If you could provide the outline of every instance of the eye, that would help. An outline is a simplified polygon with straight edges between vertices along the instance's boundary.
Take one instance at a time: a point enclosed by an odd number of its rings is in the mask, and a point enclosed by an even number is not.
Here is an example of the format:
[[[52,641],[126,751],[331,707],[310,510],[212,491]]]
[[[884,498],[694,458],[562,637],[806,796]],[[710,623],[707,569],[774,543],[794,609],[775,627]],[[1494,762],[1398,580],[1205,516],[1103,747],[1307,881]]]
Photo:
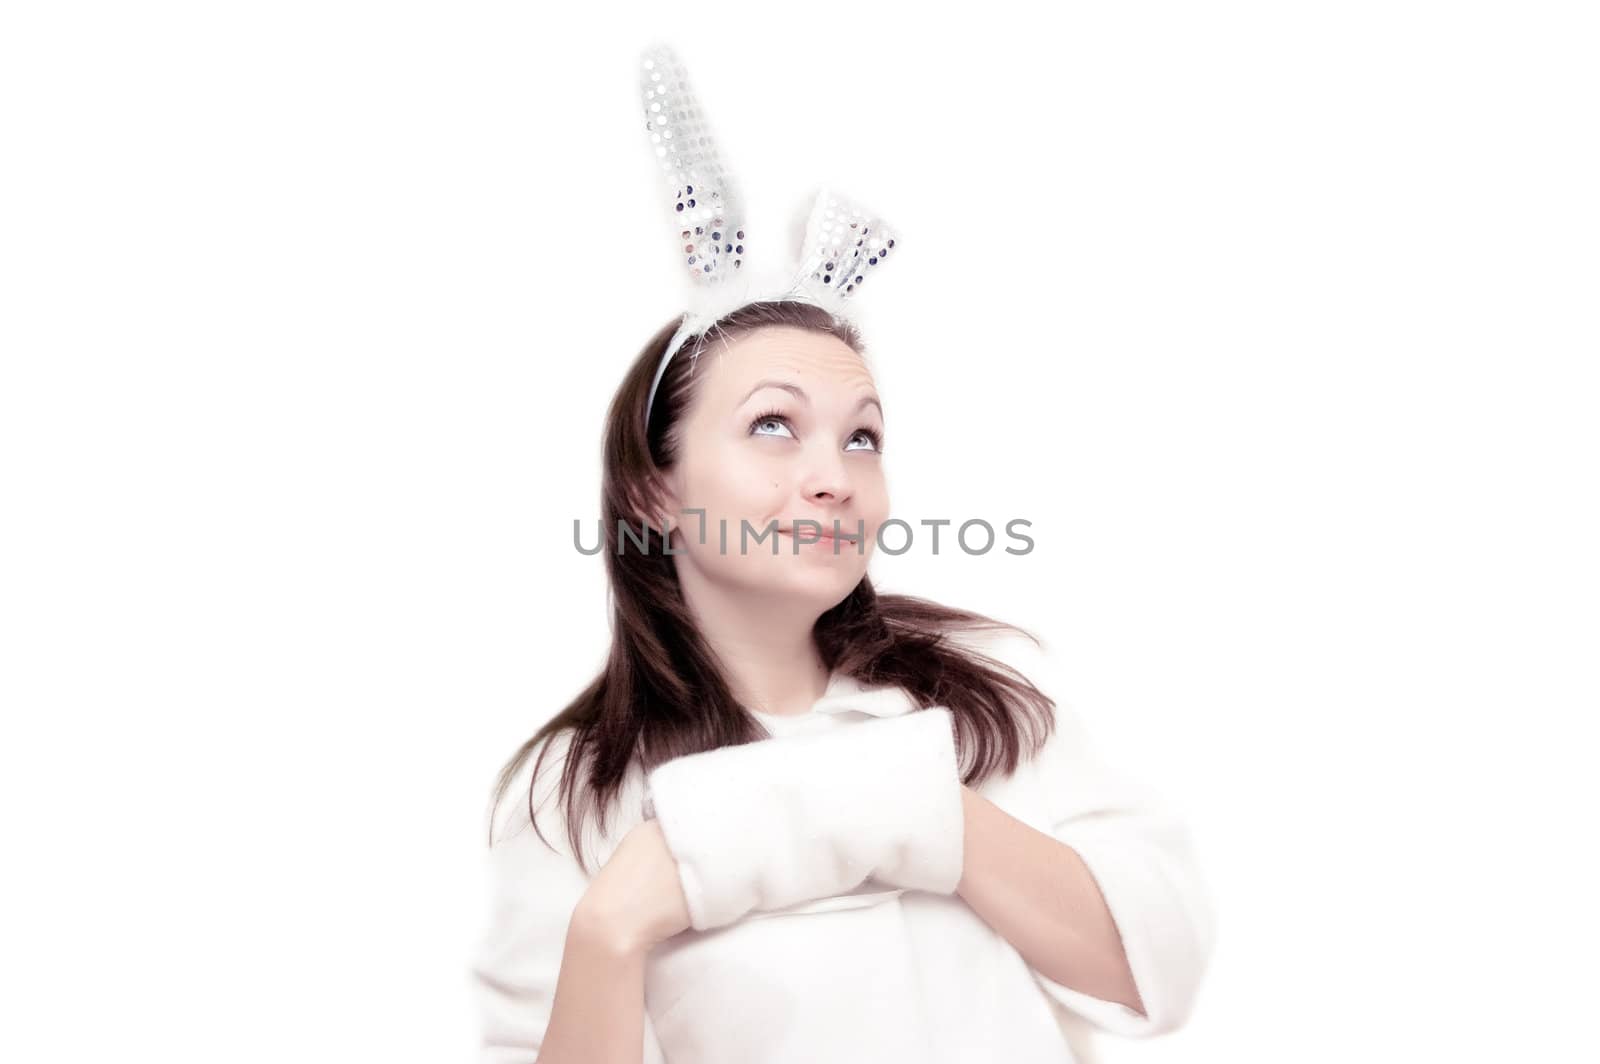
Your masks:
[[[846,446],[845,450],[870,450],[876,452],[881,452],[882,446],[882,435],[874,429],[863,427],[855,432]],[[870,445],[870,448],[850,445],[856,440],[863,440]]]
[[[793,438],[793,434],[788,427],[788,419],[781,411],[770,410],[755,417],[750,424],[749,431],[750,435],[784,437]],[[772,425],[780,426],[784,431],[780,433],[757,430]]]
[[[779,410],[769,410],[756,416],[747,428],[750,435],[780,438],[795,438],[790,426],[789,418]],[[846,444],[845,451],[866,451],[874,453],[882,453],[882,435],[875,429],[864,426],[854,432]],[[774,427],[781,431],[769,431]]]

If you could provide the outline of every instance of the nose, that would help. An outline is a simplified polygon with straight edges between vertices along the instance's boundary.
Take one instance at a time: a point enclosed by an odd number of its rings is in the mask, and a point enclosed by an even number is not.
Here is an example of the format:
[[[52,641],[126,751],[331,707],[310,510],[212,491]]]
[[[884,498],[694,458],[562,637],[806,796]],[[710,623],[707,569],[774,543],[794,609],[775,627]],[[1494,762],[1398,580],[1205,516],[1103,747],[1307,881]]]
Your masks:
[[[840,503],[850,500],[852,492],[849,468],[842,453],[835,448],[823,446],[814,449],[815,453],[808,456],[808,464],[802,483],[802,493],[808,501]]]

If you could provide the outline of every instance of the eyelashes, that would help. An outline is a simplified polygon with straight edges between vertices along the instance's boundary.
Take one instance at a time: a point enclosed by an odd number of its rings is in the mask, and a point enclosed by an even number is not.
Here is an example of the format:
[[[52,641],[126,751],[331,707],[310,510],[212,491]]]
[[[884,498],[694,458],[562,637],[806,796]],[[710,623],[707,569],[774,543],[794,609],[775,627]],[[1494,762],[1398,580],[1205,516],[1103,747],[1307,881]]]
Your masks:
[[[777,421],[791,427],[788,417],[779,409],[769,409],[759,414],[750,422],[747,431],[754,435],[757,427],[766,421]],[[878,453],[882,453],[883,434],[871,426],[864,425],[857,428],[852,434],[852,439],[856,436],[866,436],[872,443],[872,449]],[[855,450],[861,450],[861,448],[849,448]]]
[[[882,434],[875,429],[867,426],[862,426],[856,430],[857,433],[865,436],[872,441],[873,449],[881,454],[882,450]]]

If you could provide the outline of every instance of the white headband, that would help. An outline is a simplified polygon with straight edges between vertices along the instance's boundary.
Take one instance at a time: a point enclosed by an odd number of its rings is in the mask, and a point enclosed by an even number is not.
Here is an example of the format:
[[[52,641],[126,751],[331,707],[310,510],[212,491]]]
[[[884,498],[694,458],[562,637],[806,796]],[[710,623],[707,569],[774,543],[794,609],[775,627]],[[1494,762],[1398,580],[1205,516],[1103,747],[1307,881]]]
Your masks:
[[[727,174],[678,57],[667,45],[655,45],[643,51],[639,80],[646,128],[663,176],[673,231],[690,279],[686,311],[658,366],[647,400],[644,419],[647,428],[657,389],[671,358],[690,337],[701,335],[723,317],[752,302],[774,300],[804,302],[821,307],[842,320],[850,320],[849,301],[896,245],[896,236],[882,219],[828,188],[821,189],[812,201],[797,261],[747,269],[747,211]]]

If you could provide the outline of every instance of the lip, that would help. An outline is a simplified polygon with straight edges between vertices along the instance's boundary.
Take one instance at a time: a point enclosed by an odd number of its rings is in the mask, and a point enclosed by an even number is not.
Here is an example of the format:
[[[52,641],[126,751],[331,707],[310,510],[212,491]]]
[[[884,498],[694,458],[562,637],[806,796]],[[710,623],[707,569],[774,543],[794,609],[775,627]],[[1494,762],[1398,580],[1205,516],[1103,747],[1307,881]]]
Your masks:
[[[852,544],[858,542],[858,537],[842,533],[837,536],[828,531],[815,532],[810,529],[803,530],[803,534],[797,534],[792,527],[776,529],[779,533],[793,536],[803,543],[814,542],[826,542],[830,543],[836,541]]]

